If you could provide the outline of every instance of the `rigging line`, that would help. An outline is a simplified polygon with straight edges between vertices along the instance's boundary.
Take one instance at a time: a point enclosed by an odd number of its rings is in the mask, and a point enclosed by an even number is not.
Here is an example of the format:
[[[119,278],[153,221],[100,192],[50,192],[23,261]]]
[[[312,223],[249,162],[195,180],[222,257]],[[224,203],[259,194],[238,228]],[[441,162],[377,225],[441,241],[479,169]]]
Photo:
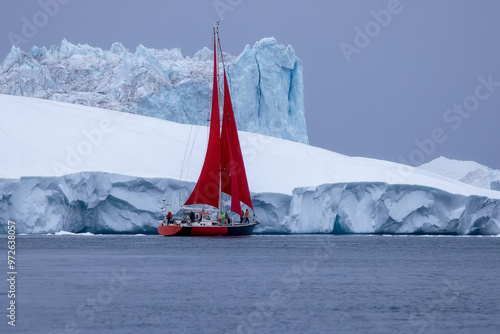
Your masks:
[[[189,173],[189,171],[191,162],[192,154],[194,147],[195,146],[197,137],[200,130],[200,126],[195,125],[191,124],[187,142],[186,144],[186,148],[181,166],[181,175],[179,181],[179,189],[182,177],[184,175],[186,176],[186,180]],[[181,195],[179,192],[179,205],[181,206],[182,202],[180,197]],[[193,128],[196,127],[196,128],[193,135]]]
[[[207,119],[207,130],[206,134],[207,150],[208,148],[208,144],[210,133],[210,124],[211,120],[210,113],[212,111],[209,111],[209,117]]]
[[[196,130],[195,131],[194,136],[189,154],[188,155],[188,160],[186,164],[187,170],[186,169],[186,174],[189,174],[189,169],[191,164],[192,154],[194,147],[196,143],[196,140],[198,136],[201,126],[197,126]],[[207,142],[207,146],[208,148],[208,144]]]
[[[223,69],[224,70],[225,70],[225,66],[224,59],[223,57],[221,44],[218,30],[217,28],[217,39],[220,53],[219,51],[219,54],[222,61]]]
[[[184,156],[181,162],[180,174],[178,184],[178,189],[180,189],[183,175],[183,173],[185,166],[186,155],[188,150],[187,148],[189,147],[189,143],[191,136],[192,129],[192,125],[191,125],[186,144],[186,148],[184,154]],[[179,207],[182,207],[181,194],[181,192],[179,192]]]
[[[184,172],[184,171],[186,164],[186,159],[190,141],[193,127],[193,124],[191,124],[187,142],[186,143],[186,148],[184,154],[184,156],[181,163],[181,171],[180,173],[179,184],[182,179]]]
[[[222,63],[222,73],[219,75],[223,76],[225,72],[225,65],[222,48],[219,33],[217,28],[217,38],[219,50],[219,56]],[[225,83],[224,78],[223,78],[218,82],[222,81],[222,85],[219,85],[220,92],[219,97],[222,101],[220,104],[223,110],[224,92],[224,88],[226,87],[222,87]],[[223,120],[226,116],[223,111],[223,117],[221,117],[220,121],[222,127],[222,124]],[[227,72],[226,75],[228,75]],[[229,91],[229,86],[228,89]]]

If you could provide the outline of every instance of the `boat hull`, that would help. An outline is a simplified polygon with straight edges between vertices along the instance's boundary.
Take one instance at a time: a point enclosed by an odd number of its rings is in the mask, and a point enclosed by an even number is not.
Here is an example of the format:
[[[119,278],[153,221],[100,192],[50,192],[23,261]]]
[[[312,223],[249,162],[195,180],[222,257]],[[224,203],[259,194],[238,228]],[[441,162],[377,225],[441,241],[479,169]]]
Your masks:
[[[252,233],[257,223],[253,224],[238,225],[218,226],[192,226],[170,225],[158,226],[158,234],[165,236],[226,236],[249,235]]]

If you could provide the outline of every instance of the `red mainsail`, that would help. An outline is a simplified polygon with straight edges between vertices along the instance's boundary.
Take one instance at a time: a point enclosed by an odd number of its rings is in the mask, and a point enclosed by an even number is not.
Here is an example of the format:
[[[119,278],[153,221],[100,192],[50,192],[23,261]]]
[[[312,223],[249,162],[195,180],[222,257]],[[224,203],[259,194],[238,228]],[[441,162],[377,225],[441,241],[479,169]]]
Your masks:
[[[231,196],[231,211],[241,214],[241,206],[240,201],[253,209],[237,130],[229,90],[225,69],[224,70],[224,97],[222,131],[220,129],[219,104],[218,99],[217,70],[216,42],[214,33],[214,71],[212,105],[209,137],[207,150],[203,167],[197,183],[191,195],[185,203],[185,205],[197,204],[206,204],[217,208],[219,204],[219,193],[221,191]]]
[[[212,106],[210,127],[208,145],[204,163],[197,183],[191,195],[185,203],[185,205],[198,204],[206,204],[217,208],[219,204],[220,170],[221,158],[220,124],[218,91],[217,78],[217,66],[216,45],[215,34],[214,36],[214,61],[213,84]]]

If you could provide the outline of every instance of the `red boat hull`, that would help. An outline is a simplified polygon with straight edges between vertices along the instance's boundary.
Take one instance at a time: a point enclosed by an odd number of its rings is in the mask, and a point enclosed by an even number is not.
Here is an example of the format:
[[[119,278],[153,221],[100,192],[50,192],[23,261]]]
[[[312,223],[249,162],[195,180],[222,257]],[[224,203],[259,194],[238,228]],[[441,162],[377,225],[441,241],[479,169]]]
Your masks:
[[[191,227],[187,226],[172,225],[158,226],[158,234],[166,236],[217,236],[246,235],[250,235],[257,224],[250,224],[248,225],[241,225],[219,226],[195,226]]]

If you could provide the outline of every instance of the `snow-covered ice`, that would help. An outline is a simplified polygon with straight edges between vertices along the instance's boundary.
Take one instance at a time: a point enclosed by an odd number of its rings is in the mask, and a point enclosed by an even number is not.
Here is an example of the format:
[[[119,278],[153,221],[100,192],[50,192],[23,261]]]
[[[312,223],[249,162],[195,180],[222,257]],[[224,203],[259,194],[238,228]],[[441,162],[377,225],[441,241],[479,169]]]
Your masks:
[[[446,157],[439,157],[418,167],[421,169],[433,172],[466,183],[483,188],[496,190],[500,190],[500,170],[495,170],[493,169],[473,161],[463,161],[445,158]]]
[[[188,125],[137,115],[60,102],[4,95],[0,95],[0,174],[0,219],[16,221],[18,233],[52,233],[63,231],[74,233],[149,233],[155,231],[162,197],[173,204],[173,212],[187,198],[199,174],[205,153],[208,129],[202,126]],[[329,233],[333,231],[348,233],[423,233],[500,234],[500,192],[479,188],[424,170],[381,160],[350,157],[296,142],[240,131],[243,153],[256,214],[261,223],[256,232],[313,233]]]

